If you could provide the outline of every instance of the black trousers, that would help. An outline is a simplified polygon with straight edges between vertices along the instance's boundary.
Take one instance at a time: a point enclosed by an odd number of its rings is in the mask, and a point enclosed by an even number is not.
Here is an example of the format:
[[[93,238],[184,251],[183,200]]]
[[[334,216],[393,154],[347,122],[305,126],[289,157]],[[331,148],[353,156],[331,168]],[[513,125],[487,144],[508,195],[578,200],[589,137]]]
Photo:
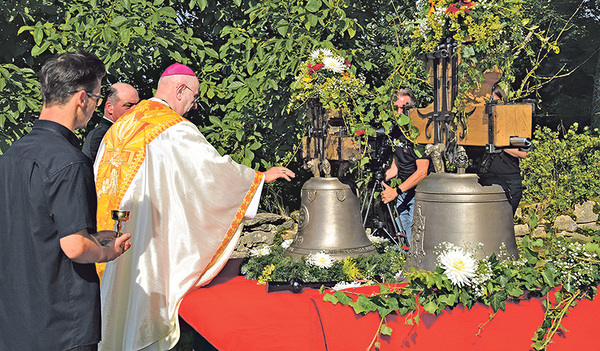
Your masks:
[[[483,186],[494,184],[498,184],[503,188],[506,194],[508,200],[512,208],[513,214],[514,215],[517,209],[522,197],[523,190],[522,179],[503,179],[495,175],[487,173],[489,174],[480,174],[480,184]]]
[[[95,344],[91,345],[77,347],[69,350],[67,351],[97,351],[98,349],[98,344]]]

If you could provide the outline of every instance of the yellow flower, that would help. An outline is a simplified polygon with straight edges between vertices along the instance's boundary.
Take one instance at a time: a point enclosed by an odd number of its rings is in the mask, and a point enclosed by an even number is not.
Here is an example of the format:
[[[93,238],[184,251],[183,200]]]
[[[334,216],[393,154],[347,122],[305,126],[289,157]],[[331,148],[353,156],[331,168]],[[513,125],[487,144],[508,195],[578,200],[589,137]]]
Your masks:
[[[266,265],[262,272],[260,278],[259,276],[258,283],[256,284],[265,285],[266,283],[269,279],[271,275],[274,271],[275,269],[275,265],[273,264],[271,264],[267,266]]]
[[[356,266],[356,262],[350,257],[346,257],[343,261],[343,265],[342,270],[346,277],[350,280],[356,280],[360,278],[361,276],[359,269]]]

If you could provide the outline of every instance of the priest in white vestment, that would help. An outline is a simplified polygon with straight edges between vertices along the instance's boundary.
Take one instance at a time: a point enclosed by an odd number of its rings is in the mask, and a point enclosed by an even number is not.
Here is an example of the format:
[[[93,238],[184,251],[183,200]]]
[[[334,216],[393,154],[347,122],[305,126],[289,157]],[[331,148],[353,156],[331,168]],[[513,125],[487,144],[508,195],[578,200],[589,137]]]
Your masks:
[[[123,232],[132,233],[132,247],[121,258],[106,265],[101,284],[102,320],[102,337],[100,351],[167,350],[173,348],[179,339],[178,308],[183,297],[191,290],[209,283],[220,271],[234,250],[242,228],[242,220],[255,216],[263,184],[279,178],[290,180],[295,174],[285,167],[274,167],[262,173],[236,163],[228,156],[221,156],[205,139],[195,126],[184,118],[189,110],[195,108],[200,84],[193,71],[184,65],[173,64],[162,75],[154,98],[143,101],[122,117],[109,129],[102,142],[94,166],[98,204],[98,230],[115,228],[109,212],[116,209],[130,211],[130,219],[123,223]]]

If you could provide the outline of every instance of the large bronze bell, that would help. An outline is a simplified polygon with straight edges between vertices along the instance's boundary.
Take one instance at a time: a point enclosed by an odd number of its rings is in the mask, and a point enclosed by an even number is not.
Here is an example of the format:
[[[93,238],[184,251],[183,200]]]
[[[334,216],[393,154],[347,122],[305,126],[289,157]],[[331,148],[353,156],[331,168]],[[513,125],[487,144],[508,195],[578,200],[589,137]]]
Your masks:
[[[316,177],[308,180],[303,186],[301,192],[301,203],[298,230],[294,240],[285,252],[285,256],[300,257],[313,253],[323,252],[332,256],[336,259],[342,259],[348,256],[353,257],[376,253],[376,249],[367,237],[362,223],[358,199],[349,186],[340,182],[337,178],[330,177],[326,178]]]
[[[460,246],[479,242],[483,243],[483,251],[476,258],[481,259],[494,253],[500,253],[500,249],[503,243],[509,254],[516,258],[518,254],[514,233],[512,209],[501,185],[481,186],[478,182],[478,176],[474,174],[432,173],[420,182],[416,189],[411,244],[407,257],[405,272],[411,267],[419,269],[432,270],[436,269],[436,256],[433,249],[444,241]]]

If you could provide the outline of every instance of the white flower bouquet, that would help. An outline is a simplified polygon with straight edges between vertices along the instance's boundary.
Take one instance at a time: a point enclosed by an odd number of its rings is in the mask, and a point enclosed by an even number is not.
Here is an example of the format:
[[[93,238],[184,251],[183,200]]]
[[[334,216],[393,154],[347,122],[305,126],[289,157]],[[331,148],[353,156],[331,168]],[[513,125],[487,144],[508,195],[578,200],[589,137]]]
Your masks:
[[[317,49],[312,52],[310,56],[301,66],[298,74],[292,84],[292,88],[294,92],[290,100],[289,109],[301,107],[310,99],[319,99],[324,107],[348,107],[352,98],[364,93],[365,83],[365,79],[363,75],[356,76],[350,69],[352,64],[342,57],[333,53],[332,49]]]

